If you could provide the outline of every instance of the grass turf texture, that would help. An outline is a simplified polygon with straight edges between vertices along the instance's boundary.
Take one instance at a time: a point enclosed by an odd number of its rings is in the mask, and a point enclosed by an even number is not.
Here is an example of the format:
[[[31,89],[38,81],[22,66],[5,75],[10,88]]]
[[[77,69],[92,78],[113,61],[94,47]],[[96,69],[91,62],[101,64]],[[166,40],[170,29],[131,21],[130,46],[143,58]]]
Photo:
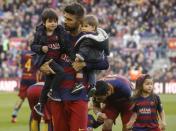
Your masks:
[[[11,123],[11,116],[13,109],[14,105],[18,98],[17,96],[17,92],[10,93],[4,92],[0,92],[0,131],[27,131],[29,130],[28,126],[29,118],[29,113],[30,113],[27,100],[26,99],[22,106],[22,107],[18,115],[17,122],[18,123]],[[166,113],[166,117],[167,127],[166,131],[176,131],[176,95],[160,95],[162,103]],[[113,131],[121,131],[121,124],[120,119],[118,119],[115,126],[113,127]],[[101,131],[101,128],[97,128],[99,129],[95,129],[95,131]]]

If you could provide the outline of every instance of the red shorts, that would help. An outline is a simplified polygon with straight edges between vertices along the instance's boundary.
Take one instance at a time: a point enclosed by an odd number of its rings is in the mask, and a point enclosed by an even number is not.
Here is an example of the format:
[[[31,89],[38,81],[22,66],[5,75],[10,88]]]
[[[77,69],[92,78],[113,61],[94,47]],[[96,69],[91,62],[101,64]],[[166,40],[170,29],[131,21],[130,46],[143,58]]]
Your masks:
[[[35,80],[26,80],[22,79],[20,83],[20,87],[18,95],[20,98],[24,100],[25,99],[27,95],[27,91],[28,87],[36,83]]]
[[[29,87],[27,91],[27,97],[31,111],[31,115],[32,119],[40,121],[41,117],[41,116],[36,113],[33,108],[38,102],[39,98],[43,85],[34,85],[30,87]],[[49,111],[49,110],[47,103],[44,109],[44,119],[46,122],[52,119],[51,118]]]
[[[21,83],[18,95],[20,98],[24,100],[25,99],[27,95],[27,91],[28,87],[27,85],[22,85]]]
[[[114,121],[115,124],[115,121],[119,114],[120,114],[122,122],[123,125],[127,124],[132,114],[131,107],[131,103],[129,102],[122,102],[124,103],[120,103],[116,105],[116,107],[108,105],[106,105],[102,112],[106,114],[108,118]]]
[[[151,129],[152,128],[139,127],[135,127],[131,130],[134,131],[160,131],[162,130],[158,127]]]
[[[87,101],[79,100],[77,101],[68,101],[60,102],[50,101],[50,107],[53,123],[54,131],[86,131],[87,129],[87,122],[88,106]]]

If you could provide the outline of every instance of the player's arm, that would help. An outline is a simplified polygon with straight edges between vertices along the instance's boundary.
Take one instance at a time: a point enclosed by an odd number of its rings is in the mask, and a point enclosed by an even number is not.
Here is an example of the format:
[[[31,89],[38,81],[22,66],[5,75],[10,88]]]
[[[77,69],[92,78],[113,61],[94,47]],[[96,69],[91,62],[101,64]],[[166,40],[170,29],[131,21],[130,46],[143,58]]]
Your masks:
[[[159,115],[160,121],[160,126],[161,130],[165,130],[166,126],[166,124],[165,113],[161,103],[160,97],[157,95],[156,96],[157,106],[157,110]]]
[[[161,122],[160,121],[160,126],[161,130],[165,130],[166,126],[166,124],[165,113],[163,109],[159,114]]]
[[[137,106],[135,102],[135,99],[133,99],[133,104],[131,108],[131,109],[133,113],[131,117],[130,118],[130,119],[126,125],[126,129],[131,130],[133,126],[133,125],[135,122],[137,118],[138,107]]]
[[[101,103],[97,102],[97,101],[93,96],[91,100],[92,100],[93,113],[94,112],[96,114],[99,112],[101,112]]]
[[[136,120],[137,116],[137,113],[135,112],[134,111],[129,121],[126,125],[126,128],[130,130],[131,128],[132,130],[133,125]]]
[[[97,122],[100,123],[104,122],[105,118],[106,120],[107,118],[106,114],[102,112],[101,105],[101,103],[97,102],[96,99],[93,98],[93,112],[96,114],[97,118]]]
[[[75,70],[78,71],[84,68],[84,69],[89,70],[105,70],[109,68],[109,63],[107,57],[104,58],[106,59],[99,61],[101,62],[96,63],[84,62],[74,62],[72,65]]]
[[[31,45],[31,50],[36,53],[39,54],[43,54],[42,47],[43,47],[40,43],[40,37],[41,37],[39,32],[37,32],[34,34],[34,38],[33,41]]]

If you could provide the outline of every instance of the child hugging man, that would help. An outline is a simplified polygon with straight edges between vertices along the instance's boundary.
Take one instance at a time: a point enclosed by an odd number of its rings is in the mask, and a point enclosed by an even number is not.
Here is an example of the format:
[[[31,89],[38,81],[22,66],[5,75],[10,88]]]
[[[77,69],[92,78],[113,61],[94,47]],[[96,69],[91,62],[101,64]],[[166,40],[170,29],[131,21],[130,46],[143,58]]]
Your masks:
[[[108,39],[108,35],[107,34],[103,29],[97,27],[99,23],[98,20],[94,15],[86,15],[83,20],[82,26],[81,27],[81,31],[85,34],[81,36],[76,43],[75,47],[76,51],[76,56],[75,61],[83,61],[96,64],[104,60],[107,55],[109,55]],[[71,93],[74,94],[78,92],[85,87],[80,85],[83,85],[79,83],[81,82],[81,80],[83,77],[83,73],[82,71],[78,71],[76,75],[77,81],[77,86],[76,86],[72,89]],[[92,93],[95,89],[94,87],[96,82],[95,79],[95,71],[93,70],[89,71],[87,71],[88,73],[88,79],[90,87],[90,91],[92,91]]]
[[[61,35],[62,35],[64,31],[63,27],[58,25],[58,18],[57,14],[54,9],[50,8],[48,8],[43,11],[41,16],[42,22],[42,24],[37,27],[33,42],[31,45],[31,50],[36,53],[35,64],[35,66],[39,67],[44,63],[52,59],[52,61],[49,66],[51,67],[51,68],[55,73],[56,74],[46,75],[45,80],[45,84],[40,96],[38,104],[35,106],[34,107],[35,111],[40,115],[43,115],[43,109],[45,102],[46,104],[47,99],[49,97],[54,100],[56,101],[60,101],[60,99],[56,99],[54,96],[54,91],[59,85],[63,79],[64,75],[64,71],[62,67],[59,63],[59,59],[61,55],[62,50],[64,49],[63,38]],[[47,93],[48,95],[48,97],[47,97]]]

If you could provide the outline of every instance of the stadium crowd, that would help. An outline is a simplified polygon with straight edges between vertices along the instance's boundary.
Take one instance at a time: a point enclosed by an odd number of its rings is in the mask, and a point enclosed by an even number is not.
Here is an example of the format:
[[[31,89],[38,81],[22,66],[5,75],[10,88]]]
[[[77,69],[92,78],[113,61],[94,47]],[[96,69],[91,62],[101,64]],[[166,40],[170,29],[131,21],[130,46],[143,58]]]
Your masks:
[[[83,3],[86,8],[88,13],[94,14],[98,17],[101,27],[106,30],[110,37],[110,46],[111,52],[109,58],[110,64],[110,68],[106,71],[101,72],[98,77],[102,77],[103,75],[108,73],[113,74],[117,73],[132,79],[134,74],[151,72],[157,80],[162,80],[171,81],[176,79],[176,64],[170,61],[169,64],[163,64],[158,70],[153,70],[155,67],[157,59],[168,59],[167,51],[168,53],[167,39],[170,38],[176,37],[176,0],[162,0],[164,1],[156,0],[76,0]],[[20,53],[20,49],[25,47],[23,45],[29,45],[29,40],[31,37],[36,26],[40,21],[39,15],[45,7],[52,7],[57,9],[58,15],[62,12],[61,10],[65,3],[72,0],[13,0],[13,4],[11,0],[4,1],[0,0],[0,78],[17,77],[21,77],[21,70],[18,64],[17,59]],[[62,23],[63,19],[62,15],[60,15],[59,22]]]

